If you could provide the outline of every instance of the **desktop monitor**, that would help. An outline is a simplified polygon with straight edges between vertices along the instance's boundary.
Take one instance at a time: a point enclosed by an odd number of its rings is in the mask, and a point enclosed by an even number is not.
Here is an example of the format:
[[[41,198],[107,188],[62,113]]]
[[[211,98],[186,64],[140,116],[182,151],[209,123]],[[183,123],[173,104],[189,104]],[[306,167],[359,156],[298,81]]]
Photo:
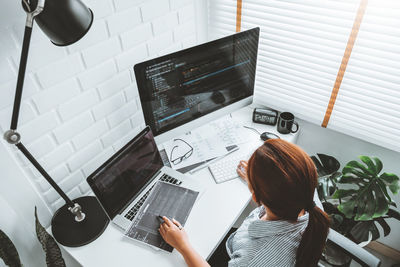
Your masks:
[[[220,116],[226,114],[251,103],[254,87],[259,35],[259,27],[239,33],[170,54],[144,62],[135,65],[134,70],[145,121],[150,127],[156,137],[156,142],[162,142],[187,131],[196,126],[200,126],[209,120],[217,118],[212,114]],[[180,129],[176,131],[171,136],[172,129]]]

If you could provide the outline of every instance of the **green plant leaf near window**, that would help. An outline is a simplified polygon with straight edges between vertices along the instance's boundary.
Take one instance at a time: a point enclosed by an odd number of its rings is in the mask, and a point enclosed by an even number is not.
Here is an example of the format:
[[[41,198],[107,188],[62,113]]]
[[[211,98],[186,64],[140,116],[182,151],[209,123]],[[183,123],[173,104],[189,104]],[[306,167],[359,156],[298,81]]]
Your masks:
[[[66,267],[66,266],[59,247],[53,237],[47,233],[45,229],[38,220],[37,211],[35,206],[34,216],[35,214],[36,231],[37,237],[46,255],[46,263],[47,267]],[[8,267],[22,267],[18,252],[12,241],[8,237],[4,232],[0,230],[0,257],[3,261]]]
[[[46,261],[47,267],[64,267],[66,266],[59,247],[54,239],[51,235],[47,233],[46,229],[42,226],[38,219],[36,206],[35,209],[35,215],[36,231],[37,237],[42,246],[43,249],[46,255]]]
[[[392,201],[387,191],[387,186],[392,193],[396,194],[399,189],[399,177],[391,173],[381,173],[383,166],[382,162],[376,157],[372,158],[365,156],[360,156],[362,163],[357,161],[350,161],[342,170],[342,177],[337,181],[342,184],[352,184],[356,189],[337,189],[332,198],[345,199],[337,208],[348,218],[353,218],[357,221],[369,221],[387,214],[390,205],[392,205]]]
[[[320,199],[326,202],[327,198],[331,197],[333,193],[337,190],[337,185],[338,179],[342,174],[338,171],[340,167],[339,161],[335,158],[331,156],[323,154],[317,154],[317,157],[313,156],[311,157],[316,167],[319,178],[318,183],[318,194]]]
[[[390,235],[391,229],[385,219],[392,218],[400,220],[400,214],[396,209],[397,207],[390,195],[399,193],[399,177],[393,173],[383,172],[383,163],[377,157],[360,156],[358,161],[354,160],[349,162],[343,167],[342,172],[338,171],[340,164],[334,157],[323,154],[317,154],[318,158],[314,156],[311,156],[316,166],[318,174],[318,194],[322,202],[325,211],[328,213],[331,220],[331,227],[354,241],[358,243],[379,238],[378,226],[382,228],[384,236]]]
[[[0,231],[0,259],[2,259],[5,264],[10,267],[21,267],[22,265],[16,248],[13,243],[5,233],[1,230]]]

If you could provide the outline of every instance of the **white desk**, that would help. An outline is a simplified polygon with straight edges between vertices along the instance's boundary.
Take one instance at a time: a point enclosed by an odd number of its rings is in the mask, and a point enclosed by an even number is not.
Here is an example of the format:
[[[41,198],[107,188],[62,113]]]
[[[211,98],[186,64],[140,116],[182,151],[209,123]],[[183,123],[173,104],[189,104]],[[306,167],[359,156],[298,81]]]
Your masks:
[[[185,226],[186,231],[192,244],[202,257],[207,258],[209,257],[250,201],[251,197],[246,184],[239,179],[235,179],[221,184],[216,184],[207,168],[205,168],[192,175],[188,179],[194,179],[205,187],[205,192],[197,202],[193,208]],[[177,267],[186,265],[181,255],[175,250],[171,253],[156,250],[150,247],[124,237],[122,232],[114,225],[110,223],[105,232],[95,241],[85,246],[76,248],[63,247],[64,249],[84,267],[98,267],[107,266],[130,267],[155,266],[160,267],[164,266]],[[230,114],[238,123],[255,128],[261,132],[268,131],[280,135],[280,137],[288,141],[295,143],[297,138],[296,134],[281,135],[276,130],[276,126],[270,126],[252,123],[252,114],[253,108],[249,106]],[[257,134],[249,130],[249,138],[257,140],[260,146],[262,143]],[[245,153],[239,149],[240,150],[232,153]]]

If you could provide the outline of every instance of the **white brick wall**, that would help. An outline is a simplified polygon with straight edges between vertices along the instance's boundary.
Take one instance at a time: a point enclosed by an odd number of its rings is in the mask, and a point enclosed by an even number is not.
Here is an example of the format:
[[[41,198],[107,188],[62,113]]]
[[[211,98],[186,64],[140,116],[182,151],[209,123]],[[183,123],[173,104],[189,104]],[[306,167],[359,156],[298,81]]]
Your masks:
[[[51,44],[36,24],[33,31],[18,129],[22,135],[22,141],[30,151],[68,195],[73,198],[87,194],[91,191],[85,180],[88,175],[136,135],[144,126],[144,121],[140,106],[135,80],[130,71],[136,63],[161,55],[172,52],[197,43],[194,0],[86,0],[87,5],[94,11],[95,20],[88,34],[75,44],[67,47],[57,47]],[[2,133],[9,128],[16,82],[24,24],[22,18],[3,23],[0,27],[1,36],[0,45],[0,129]],[[15,149],[9,146],[11,154],[16,154],[27,175],[48,204],[49,208],[54,210],[65,203],[24,157]]]

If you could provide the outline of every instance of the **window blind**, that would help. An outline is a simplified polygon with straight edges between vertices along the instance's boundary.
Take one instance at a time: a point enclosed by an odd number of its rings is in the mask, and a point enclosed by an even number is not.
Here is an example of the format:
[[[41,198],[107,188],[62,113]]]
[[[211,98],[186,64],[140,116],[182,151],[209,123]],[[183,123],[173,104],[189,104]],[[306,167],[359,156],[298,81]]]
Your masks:
[[[241,30],[260,27],[260,39],[254,102],[283,111],[290,111],[298,117],[321,126],[327,108],[349,38],[360,4],[360,0],[263,0],[242,0]],[[400,1],[370,0],[367,5],[356,40],[341,83],[333,110],[327,127],[364,140],[395,150],[400,152]],[[236,29],[236,0],[209,0],[209,38],[213,39],[234,33]]]

